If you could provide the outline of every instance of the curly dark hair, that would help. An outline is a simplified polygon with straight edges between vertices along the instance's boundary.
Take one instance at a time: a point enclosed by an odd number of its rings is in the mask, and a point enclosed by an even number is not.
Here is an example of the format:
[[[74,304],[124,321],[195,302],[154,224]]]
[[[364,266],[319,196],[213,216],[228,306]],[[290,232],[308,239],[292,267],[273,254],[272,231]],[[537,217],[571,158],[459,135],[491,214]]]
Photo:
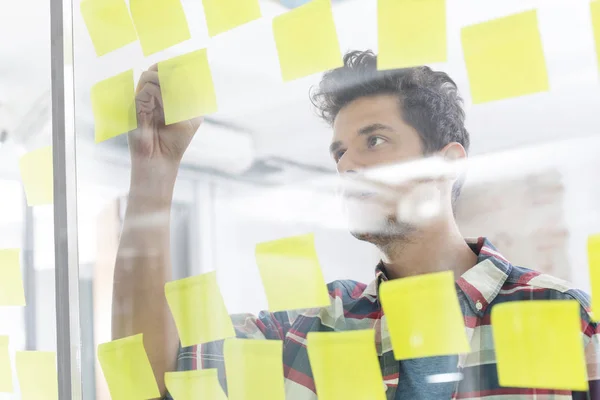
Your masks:
[[[331,125],[342,108],[357,98],[382,94],[398,95],[401,115],[406,123],[416,129],[421,138],[425,154],[440,150],[449,143],[458,142],[468,151],[470,143],[469,134],[464,125],[465,115],[462,101],[455,83],[446,73],[433,70],[426,66],[381,71],[377,70],[377,57],[372,51],[350,51],[343,57],[344,66],[325,73],[318,87],[311,88],[311,101],[315,106],[319,116]]]

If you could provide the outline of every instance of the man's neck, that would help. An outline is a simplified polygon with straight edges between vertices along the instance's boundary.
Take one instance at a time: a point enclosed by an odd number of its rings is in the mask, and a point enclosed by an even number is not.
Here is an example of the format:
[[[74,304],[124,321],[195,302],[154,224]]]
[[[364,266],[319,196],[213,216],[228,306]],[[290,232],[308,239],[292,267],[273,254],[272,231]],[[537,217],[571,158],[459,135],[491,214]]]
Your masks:
[[[379,247],[383,254],[383,260],[388,278],[393,279],[448,270],[453,270],[457,278],[477,263],[477,256],[466,243],[453,220],[451,221],[440,221],[432,225],[428,226],[426,230],[419,230],[411,234],[409,238],[398,239]]]

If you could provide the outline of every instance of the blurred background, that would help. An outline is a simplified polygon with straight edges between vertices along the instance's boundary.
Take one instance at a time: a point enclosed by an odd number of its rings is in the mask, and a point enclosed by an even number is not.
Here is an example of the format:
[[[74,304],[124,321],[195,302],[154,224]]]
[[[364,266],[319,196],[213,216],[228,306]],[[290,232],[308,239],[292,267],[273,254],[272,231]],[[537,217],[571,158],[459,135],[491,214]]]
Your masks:
[[[184,159],[177,185],[173,210],[172,249],[175,278],[216,270],[229,313],[256,312],[267,307],[254,257],[255,243],[314,231],[319,259],[327,281],[345,277],[369,283],[379,256],[375,248],[350,237],[336,197],[318,190],[314,183],[335,176],[335,166],[328,153],[331,129],[315,116],[307,93],[319,80],[319,74],[284,84],[281,79],[270,19],[302,3],[298,1],[261,0],[262,19],[209,39],[200,0],[183,0],[192,39],[145,59],[138,41],[102,57],[97,57],[79,11],[79,0],[74,0],[73,26],[74,68],[75,109],[77,148],[77,170],[83,394],[85,399],[109,398],[94,353],[97,344],[110,340],[112,273],[129,182],[129,155],[125,135],[95,145],[89,90],[94,83],[133,67],[137,75],[156,62],[206,46],[220,110],[206,118]],[[456,81],[465,101],[472,160],[457,215],[464,236],[488,236],[504,255],[514,263],[551,273],[589,292],[585,246],[587,236],[600,230],[600,158],[598,65],[593,38],[588,1],[578,0],[448,0],[448,62],[430,66],[447,72]],[[0,334],[11,336],[11,349],[55,350],[56,346],[53,221],[52,206],[27,207],[19,177],[17,160],[25,152],[51,143],[50,0],[0,1],[0,248],[21,247],[27,307],[0,307]],[[472,106],[460,40],[460,27],[536,8],[551,88],[549,92]],[[376,0],[333,0],[333,11],[341,49],[377,49]],[[20,398],[14,393],[0,398]]]

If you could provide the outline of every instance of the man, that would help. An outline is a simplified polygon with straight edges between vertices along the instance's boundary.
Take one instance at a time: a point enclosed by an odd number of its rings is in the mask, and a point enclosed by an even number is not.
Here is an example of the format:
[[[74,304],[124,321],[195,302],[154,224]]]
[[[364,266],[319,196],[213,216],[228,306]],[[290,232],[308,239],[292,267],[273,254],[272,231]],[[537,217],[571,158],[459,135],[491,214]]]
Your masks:
[[[382,251],[382,260],[376,268],[376,279],[368,285],[351,281],[337,281],[329,284],[332,307],[307,314],[284,312],[232,316],[239,337],[283,340],[286,395],[287,400],[308,400],[317,398],[306,349],[306,333],[311,332],[375,328],[377,350],[388,399],[600,399],[597,328],[588,315],[589,301],[585,294],[552,277],[512,265],[484,237],[467,243],[458,230],[453,213],[453,204],[460,192],[460,179],[433,179],[386,187],[384,191],[351,192],[347,194],[354,235],[377,246]],[[164,283],[170,280],[169,215],[173,187],[181,157],[201,122],[199,118],[165,127],[157,72],[155,66],[141,76],[137,96],[138,129],[129,134],[132,161],[131,190],[115,271],[113,317],[114,339],[142,332],[146,348],[161,390],[165,394],[163,374],[174,369],[218,368],[222,382],[226,388],[221,341],[178,351],[178,338],[163,292]],[[344,56],[344,67],[326,73],[312,99],[320,114],[333,128],[331,154],[341,175],[361,177],[368,168],[437,156],[450,160],[465,159],[469,145],[469,135],[464,126],[464,113],[456,85],[446,74],[423,67],[377,72],[375,55],[371,52],[353,51]],[[590,393],[499,387],[490,324],[491,309],[496,303],[531,299],[574,299],[581,304],[581,321],[589,375]],[[472,349],[471,354],[398,361],[394,360],[378,297],[378,286],[383,281],[443,270],[454,270],[459,299]],[[416,211],[422,198],[433,199],[437,207],[426,218]],[[429,377],[459,376],[453,372],[460,372],[463,379],[446,381]],[[355,206],[362,211],[353,214]]]

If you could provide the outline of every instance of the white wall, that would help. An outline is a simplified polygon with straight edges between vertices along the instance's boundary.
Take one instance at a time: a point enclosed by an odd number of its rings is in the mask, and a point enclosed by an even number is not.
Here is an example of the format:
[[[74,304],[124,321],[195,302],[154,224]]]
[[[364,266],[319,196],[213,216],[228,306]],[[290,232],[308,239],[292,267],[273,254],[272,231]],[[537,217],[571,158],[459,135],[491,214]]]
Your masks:
[[[35,271],[36,291],[36,350],[45,351],[56,351],[57,347],[56,310],[55,269],[44,269]]]
[[[582,146],[576,152],[570,153],[574,161],[564,166],[563,171],[566,186],[565,207],[565,218],[570,232],[568,253],[570,258],[572,282],[578,287],[590,293],[590,285],[588,273],[587,244],[587,237],[591,234],[600,234],[600,160],[597,156],[600,149],[600,143],[596,139],[596,143],[586,147]]]

